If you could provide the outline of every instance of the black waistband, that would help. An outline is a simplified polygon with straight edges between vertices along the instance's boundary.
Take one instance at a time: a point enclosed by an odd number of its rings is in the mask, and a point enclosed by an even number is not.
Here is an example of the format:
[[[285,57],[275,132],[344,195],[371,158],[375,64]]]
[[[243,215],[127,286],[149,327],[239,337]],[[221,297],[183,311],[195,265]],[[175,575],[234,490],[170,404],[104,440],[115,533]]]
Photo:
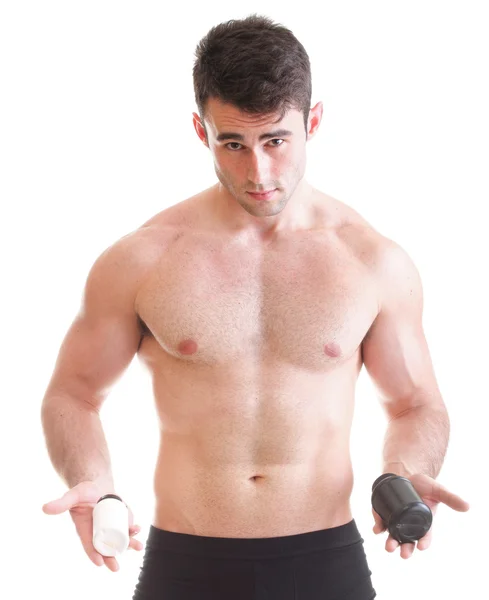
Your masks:
[[[312,552],[344,547],[353,544],[364,541],[360,534],[354,519],[346,524],[331,528],[286,536],[262,538],[234,538],[201,536],[164,530],[151,525],[146,543],[147,549],[167,551],[209,557],[236,558],[265,558],[291,556]]]

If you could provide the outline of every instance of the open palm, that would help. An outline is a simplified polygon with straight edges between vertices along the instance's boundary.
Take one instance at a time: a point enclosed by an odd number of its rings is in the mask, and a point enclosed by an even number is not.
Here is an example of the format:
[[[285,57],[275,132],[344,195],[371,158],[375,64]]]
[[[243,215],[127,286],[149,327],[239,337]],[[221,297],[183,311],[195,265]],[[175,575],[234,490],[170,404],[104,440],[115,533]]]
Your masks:
[[[68,510],[84,549],[91,561],[98,566],[106,565],[112,571],[117,571],[119,567],[116,558],[103,556],[93,547],[93,510],[98,500],[101,496],[100,489],[92,482],[87,481],[80,483],[68,491],[59,499],[49,502],[42,507],[44,512],[51,515],[60,514]],[[137,550],[142,550],[143,544],[132,537],[140,531],[140,526],[134,524],[133,513],[128,506],[129,518],[129,533],[130,539],[128,547]]]

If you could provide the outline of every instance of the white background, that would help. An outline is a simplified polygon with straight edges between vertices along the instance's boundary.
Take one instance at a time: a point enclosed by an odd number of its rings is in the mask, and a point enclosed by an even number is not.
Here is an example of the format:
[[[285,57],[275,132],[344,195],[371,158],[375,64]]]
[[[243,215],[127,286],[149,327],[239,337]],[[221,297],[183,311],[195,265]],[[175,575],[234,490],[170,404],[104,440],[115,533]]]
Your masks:
[[[251,0],[235,8],[231,2],[183,3],[104,1],[3,1],[0,10],[0,171],[2,283],[2,467],[2,594],[7,598],[131,599],[144,552],[127,551],[119,560],[120,572],[94,566],[85,555],[69,515],[46,516],[41,506],[67,491],[49,462],[40,422],[40,407],[62,340],[79,307],[85,279],[93,262],[105,248],[158,212],[216,182],[211,156],[195,135],[191,114],[195,109],[191,72],[197,43],[216,23],[258,12],[290,27],[309,53],[313,78],[313,103],[324,101],[324,117],[318,134],[308,147],[308,181],[356,209],[380,232],[401,244],[420,270],[425,294],[424,325],[439,385],[450,414],[452,429],[448,453],[438,481],[472,504],[468,513],[458,513],[441,504],[435,517],[432,547],[406,560],[385,551],[386,534],[374,536],[370,500],[371,484],[380,472],[385,419],[365,368],[359,378],[352,436],[352,458],[356,477],[351,508],[362,535],[378,599],[467,598],[469,582],[480,598],[486,552],[484,511],[487,470],[487,309],[489,121],[487,7],[486,2],[387,1],[286,4],[281,1]],[[117,486],[134,511],[144,543],[153,515],[152,477],[159,437],[149,379],[136,358],[114,389],[102,411]]]

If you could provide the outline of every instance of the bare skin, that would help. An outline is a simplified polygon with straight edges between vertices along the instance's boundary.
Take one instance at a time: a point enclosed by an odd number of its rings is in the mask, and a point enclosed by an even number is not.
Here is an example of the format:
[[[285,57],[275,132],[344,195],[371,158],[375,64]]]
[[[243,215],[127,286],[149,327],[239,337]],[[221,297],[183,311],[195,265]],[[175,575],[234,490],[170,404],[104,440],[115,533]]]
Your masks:
[[[160,213],[141,230],[154,264],[137,291],[135,304],[144,332],[137,354],[151,375],[161,431],[161,441],[155,476],[156,511],[153,525],[166,530],[216,537],[268,537],[288,535],[343,525],[353,519],[349,500],[354,482],[348,446],[354,406],[355,384],[362,365],[361,344],[378,311],[377,289],[368,264],[382,238],[354,210],[315,189],[309,198],[304,225],[292,232],[275,232],[264,240],[248,234],[230,232],[219,220],[219,185]]]
[[[428,403],[438,415],[442,403],[421,323],[422,298],[419,278],[413,265],[397,245],[380,234],[353,209],[311,186],[305,178],[307,144],[314,138],[322,118],[322,102],[311,108],[305,124],[303,111],[293,108],[282,115],[250,114],[212,97],[207,103],[205,119],[193,112],[193,125],[200,140],[211,153],[219,183],[163,211],[107,249],[94,264],[87,279],[82,307],[64,339],[43,404],[43,420],[50,457],[70,488],[82,482],[94,482],[101,494],[115,491],[99,412],[113,385],[137,354],[152,379],[161,437],[154,481],[156,504],[153,525],[170,531],[216,537],[277,537],[340,526],[352,520],[350,501],[353,479],[349,448],[356,382],[363,363],[372,377],[389,420]],[[386,462],[399,461],[408,450],[398,446],[419,427],[412,425],[395,434]],[[252,194],[275,190],[265,202]],[[105,558],[108,568],[116,568],[115,558]],[[92,561],[100,558],[86,541]],[[395,550],[390,537],[385,548]]]
[[[306,125],[301,111],[292,108],[284,116],[249,114],[211,97],[207,104],[205,121],[193,112],[193,125],[200,140],[211,152],[219,183],[167,209],[108,248],[95,262],[87,279],[81,309],[64,339],[43,404],[43,425],[52,462],[71,490],[61,499],[43,507],[49,515],[71,510],[88,556],[97,564],[102,560],[90,543],[90,523],[74,509],[94,500],[78,489],[86,484],[95,496],[116,491],[110,470],[110,461],[99,412],[112,387],[137,354],[152,378],[161,439],[154,481],[156,508],[153,525],[170,531],[216,537],[277,537],[339,526],[351,521],[350,495],[354,484],[349,448],[356,382],[363,364],[374,382],[389,423],[383,457],[386,469],[409,477],[433,512],[441,500],[456,510],[468,510],[468,503],[446,490],[423,471],[438,472],[444,452],[448,421],[422,326],[422,289],[418,272],[406,253],[395,243],[381,235],[352,208],[312,187],[305,178],[306,144],[314,138],[322,118],[322,102],[309,109]],[[430,546],[431,530],[417,543],[420,550]],[[380,518],[373,510],[375,534],[385,530]],[[401,557],[410,557],[415,544],[402,544]],[[118,569],[115,557],[103,557],[110,570]],[[393,552],[398,544],[389,534],[385,549]],[[275,189],[265,202],[252,194]],[[142,549],[138,540],[131,540],[130,548]],[[139,526],[129,524],[131,538]]]

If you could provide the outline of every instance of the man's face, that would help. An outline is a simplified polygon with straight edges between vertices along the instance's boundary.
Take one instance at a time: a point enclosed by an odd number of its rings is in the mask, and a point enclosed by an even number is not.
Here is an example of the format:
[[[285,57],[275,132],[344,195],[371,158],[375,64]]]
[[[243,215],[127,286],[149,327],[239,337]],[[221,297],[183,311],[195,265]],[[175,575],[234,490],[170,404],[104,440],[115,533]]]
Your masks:
[[[198,115],[194,113],[194,125],[201,141],[211,150],[218,179],[225,188],[249,214],[259,217],[275,215],[282,211],[304,176],[306,165],[306,134],[302,112],[292,109],[287,113],[281,121],[277,122],[278,115],[249,115],[232,105],[223,103],[212,97],[207,103],[205,119],[205,131]],[[261,200],[251,196],[249,192],[265,192],[271,190],[275,190],[270,199]],[[314,110],[322,110],[316,106]]]

